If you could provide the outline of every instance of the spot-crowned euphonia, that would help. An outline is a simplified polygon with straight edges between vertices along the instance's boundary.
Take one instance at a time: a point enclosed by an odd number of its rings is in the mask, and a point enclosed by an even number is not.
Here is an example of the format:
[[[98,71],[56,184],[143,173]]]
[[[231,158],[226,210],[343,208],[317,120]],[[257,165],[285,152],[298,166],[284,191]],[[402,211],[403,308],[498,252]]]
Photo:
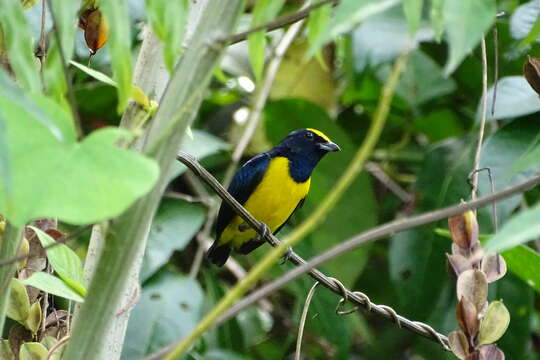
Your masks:
[[[312,171],[326,153],[340,150],[339,146],[334,143],[324,134],[318,130],[308,128],[297,130],[291,133],[276,146],[268,151],[254,157],[245,163],[235,175],[228,189],[229,193],[241,204],[259,221],[267,225],[269,230],[275,234],[281,229],[295,211],[302,205],[309,190]],[[239,217],[226,202],[222,202],[216,224],[216,239],[207,254],[208,259],[215,265],[221,266],[225,263],[233,249],[240,254],[247,254],[261,245],[265,241],[259,238],[256,232]]]

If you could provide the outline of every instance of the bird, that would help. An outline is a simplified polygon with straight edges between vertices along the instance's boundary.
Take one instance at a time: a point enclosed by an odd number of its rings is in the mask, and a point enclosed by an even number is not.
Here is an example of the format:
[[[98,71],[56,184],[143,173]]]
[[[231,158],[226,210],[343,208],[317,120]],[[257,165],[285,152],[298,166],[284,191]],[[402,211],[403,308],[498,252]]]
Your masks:
[[[309,191],[312,172],[321,159],[329,152],[340,151],[340,147],[334,143],[321,131],[309,127],[291,132],[275,147],[250,159],[237,171],[227,191],[256,219],[266,225],[266,229],[275,234],[284,226],[294,212],[301,207]],[[222,202],[215,225],[215,240],[207,253],[208,260],[215,265],[223,266],[233,250],[237,253],[244,255],[249,253],[264,243],[264,239],[241,218],[233,210],[226,202]]]

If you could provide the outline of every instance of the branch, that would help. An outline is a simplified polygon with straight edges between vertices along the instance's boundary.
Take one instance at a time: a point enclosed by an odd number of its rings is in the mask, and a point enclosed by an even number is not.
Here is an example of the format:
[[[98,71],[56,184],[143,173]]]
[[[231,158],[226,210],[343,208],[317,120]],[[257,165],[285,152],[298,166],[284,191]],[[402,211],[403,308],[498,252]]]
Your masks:
[[[263,30],[270,31],[278,29],[302,20],[309,16],[312,11],[317,9],[322,6],[331,3],[335,6],[339,3],[339,0],[324,0],[304,8],[296,12],[284,15],[272,21],[233,35],[220,38],[220,41],[230,44],[234,44],[245,40],[251,34]]]

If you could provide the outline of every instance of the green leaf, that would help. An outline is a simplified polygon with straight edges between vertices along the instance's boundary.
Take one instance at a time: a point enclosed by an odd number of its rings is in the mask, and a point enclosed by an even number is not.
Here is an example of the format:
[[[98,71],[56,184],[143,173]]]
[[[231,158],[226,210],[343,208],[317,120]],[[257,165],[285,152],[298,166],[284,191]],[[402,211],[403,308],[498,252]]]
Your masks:
[[[540,236],[540,222],[537,220],[540,219],[540,202],[533,207],[522,211],[506,222],[499,232],[486,242],[485,246],[485,250],[493,253],[512,248],[518,245],[534,239]]]
[[[493,114],[489,110],[487,116],[487,120],[490,121],[517,117],[533,113],[540,111],[540,99],[538,95],[530,86],[523,76],[508,76],[499,79],[497,87],[497,95],[495,105],[495,110]],[[494,86],[489,88],[487,95],[487,108],[492,109]],[[481,104],[479,102],[477,113],[477,119],[480,119]]]
[[[262,30],[257,32],[253,33],[248,36],[248,49],[253,72],[257,81],[261,80],[263,71],[265,55],[266,40],[265,38],[266,30]],[[255,3],[252,16],[251,28],[261,25],[273,19],[278,14],[284,3],[284,0],[260,0]]]
[[[169,71],[172,71],[181,49],[186,23],[188,4],[188,0],[147,0],[145,1],[149,22],[155,34],[164,44],[164,61]]]
[[[130,25],[128,11],[127,0],[101,0],[101,9],[108,22],[110,28],[108,41],[114,78],[118,85],[118,113],[122,113],[126,106],[131,93],[132,81],[131,44]]]
[[[449,54],[447,63],[445,67],[445,75],[452,74],[468,53],[472,51],[479,43],[483,35],[488,30],[495,20],[496,14],[496,2],[493,0],[461,0],[459,1],[444,1],[443,12],[446,34],[447,32],[449,47]]]
[[[327,28],[330,22],[332,11],[332,4],[328,4],[324,5],[310,13],[307,23],[307,36],[308,44],[311,46],[321,34],[323,34]],[[321,54],[320,49],[317,53],[317,57],[322,64],[324,64],[324,61],[320,55]]]
[[[161,204],[153,220],[148,237],[148,243],[143,260],[140,277],[143,282],[151,276],[160,268],[167,263],[170,257],[175,250],[181,250],[185,247],[202,225],[205,217],[204,209],[200,206],[195,204],[191,204],[184,201],[172,199],[164,199]]]
[[[116,87],[118,86],[117,82],[116,82],[111,78],[105,74],[72,60],[70,64],[76,67],[92,77],[97,80],[106,84]]]
[[[403,0],[403,11],[404,11],[410,33],[413,34],[417,31],[419,25],[422,18],[423,0]]]
[[[63,60],[60,53],[59,45],[56,40],[56,36],[52,32],[50,38],[51,43],[47,51],[47,55],[45,59],[43,72],[44,82],[44,86],[49,94],[53,95],[56,101],[61,104],[67,109],[69,106],[66,100],[65,95],[68,89],[64,74],[64,65],[67,65],[72,57],[74,48],[75,36],[77,20],[77,12],[79,8],[80,2],[75,1],[53,0],[50,2],[54,13],[56,22],[55,26],[59,32],[60,39],[64,58]],[[67,63],[63,65],[62,60]]]
[[[527,36],[519,43],[518,47],[522,49],[524,49],[530,45],[531,43],[535,42],[540,35],[540,17],[537,17],[537,18],[533,26]]]
[[[336,8],[335,13],[326,31],[320,34],[313,42],[308,52],[308,56],[315,54],[323,46],[340,35],[349,31],[356,27],[360,22],[365,20],[374,15],[382,12],[399,3],[399,0],[342,0]]]
[[[435,40],[440,43],[443,34],[445,23],[444,24],[443,4],[443,0],[431,0],[431,6],[430,15],[431,25],[435,34]]]
[[[19,350],[19,360],[46,360],[48,352],[46,348],[42,344],[35,342],[27,342],[22,344]]]
[[[198,283],[192,279],[182,277],[177,273],[165,272],[150,284],[144,287],[140,298],[132,312],[126,335],[126,342],[124,346],[121,359],[128,360],[141,358],[187,335],[195,326],[200,318],[203,300],[203,293]]]
[[[209,133],[199,130],[192,130],[193,138],[185,137],[183,140],[180,149],[200,160],[208,156],[213,155],[221,151],[230,149],[230,145],[219,138]],[[171,174],[169,177],[170,180],[182,174],[187,169],[184,165],[177,161],[176,160],[171,168]]]
[[[12,319],[20,323],[24,323],[27,318],[30,311],[30,303],[26,288],[20,280],[13,278],[11,281],[11,285],[10,295],[7,312],[7,316]]]
[[[510,33],[513,38],[518,40],[523,39],[529,36],[535,26],[538,22],[538,17],[540,14],[540,5],[536,0],[532,0],[519,6],[514,10],[510,18],[509,24],[510,26]]]
[[[11,349],[10,345],[9,340],[0,340],[0,359],[7,360],[16,360],[16,359]]]
[[[540,294],[540,272],[537,270],[540,269],[540,254],[527,246],[523,245],[519,245],[502,253],[503,256],[507,264],[508,269],[533,288]]]
[[[419,105],[435,98],[439,98],[452,92],[456,89],[456,84],[454,80],[443,76],[441,67],[430,57],[419,50],[410,54],[407,66],[399,81],[395,92],[413,107],[418,107]],[[391,65],[386,65],[379,70],[378,75],[382,82],[386,81],[391,71]]]
[[[84,274],[81,261],[74,251],[64,244],[57,245],[46,250],[48,260],[54,270],[65,283],[82,296],[86,296],[86,289],[84,285]],[[37,235],[43,247],[50,246],[57,243],[54,239],[46,233],[35,227],[31,226],[30,227]]]
[[[21,282],[27,286],[32,286],[48,293],[78,302],[84,302],[84,299],[76,292],[72,289],[61,279],[47,273],[43,272],[36,272],[29,278]]]
[[[540,143],[530,151],[525,154],[520,158],[518,160],[511,169],[511,173],[514,174],[525,170],[529,170],[531,168],[536,168],[540,166]]]
[[[21,226],[34,219],[46,217],[52,217],[73,224],[83,224],[96,222],[118,215],[138,198],[150,190],[158,177],[158,168],[154,162],[135,153],[115,146],[120,140],[129,136],[126,131],[115,128],[106,128],[93,132],[81,142],[76,142],[72,123],[69,114],[53,102],[42,97],[34,97],[34,104],[29,100],[14,102],[0,91],[0,115],[7,123],[8,156],[12,186],[12,190],[8,193],[0,185],[0,212],[16,225]],[[38,120],[42,117],[52,124],[62,124],[58,136],[64,136],[62,143]],[[40,187],[36,187],[35,175],[39,174]],[[24,106],[26,102],[32,106]]]
[[[41,308],[41,304],[38,300],[31,305],[28,316],[24,322],[24,326],[31,331],[34,336],[35,336],[40,328],[40,325],[43,319],[43,316]]]
[[[24,15],[20,0],[2,0],[2,11],[0,11],[0,25],[2,26],[4,39],[7,45],[7,52],[10,60],[10,64],[16,76],[19,85],[28,92],[37,93],[41,92],[41,83],[38,70],[39,63],[34,55],[33,43],[30,25]]]

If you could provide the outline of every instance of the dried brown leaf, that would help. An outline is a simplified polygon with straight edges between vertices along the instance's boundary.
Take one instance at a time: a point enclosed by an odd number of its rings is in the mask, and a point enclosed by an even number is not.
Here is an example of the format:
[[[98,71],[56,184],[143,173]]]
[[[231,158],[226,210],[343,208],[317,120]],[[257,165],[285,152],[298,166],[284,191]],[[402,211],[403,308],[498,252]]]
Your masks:
[[[8,338],[11,349],[14,354],[19,354],[19,350],[21,345],[26,342],[32,341],[33,337],[30,331],[23,326],[17,323],[12,326],[9,331]]]
[[[79,27],[84,30],[84,35],[86,43],[92,54],[93,55],[102,47],[106,44],[108,37],[108,25],[106,20],[99,9],[89,9],[82,13],[79,19]]]
[[[464,271],[472,269],[472,264],[470,260],[469,260],[464,256],[460,254],[446,254],[447,256],[448,261],[454,272],[456,276],[459,276]]]

